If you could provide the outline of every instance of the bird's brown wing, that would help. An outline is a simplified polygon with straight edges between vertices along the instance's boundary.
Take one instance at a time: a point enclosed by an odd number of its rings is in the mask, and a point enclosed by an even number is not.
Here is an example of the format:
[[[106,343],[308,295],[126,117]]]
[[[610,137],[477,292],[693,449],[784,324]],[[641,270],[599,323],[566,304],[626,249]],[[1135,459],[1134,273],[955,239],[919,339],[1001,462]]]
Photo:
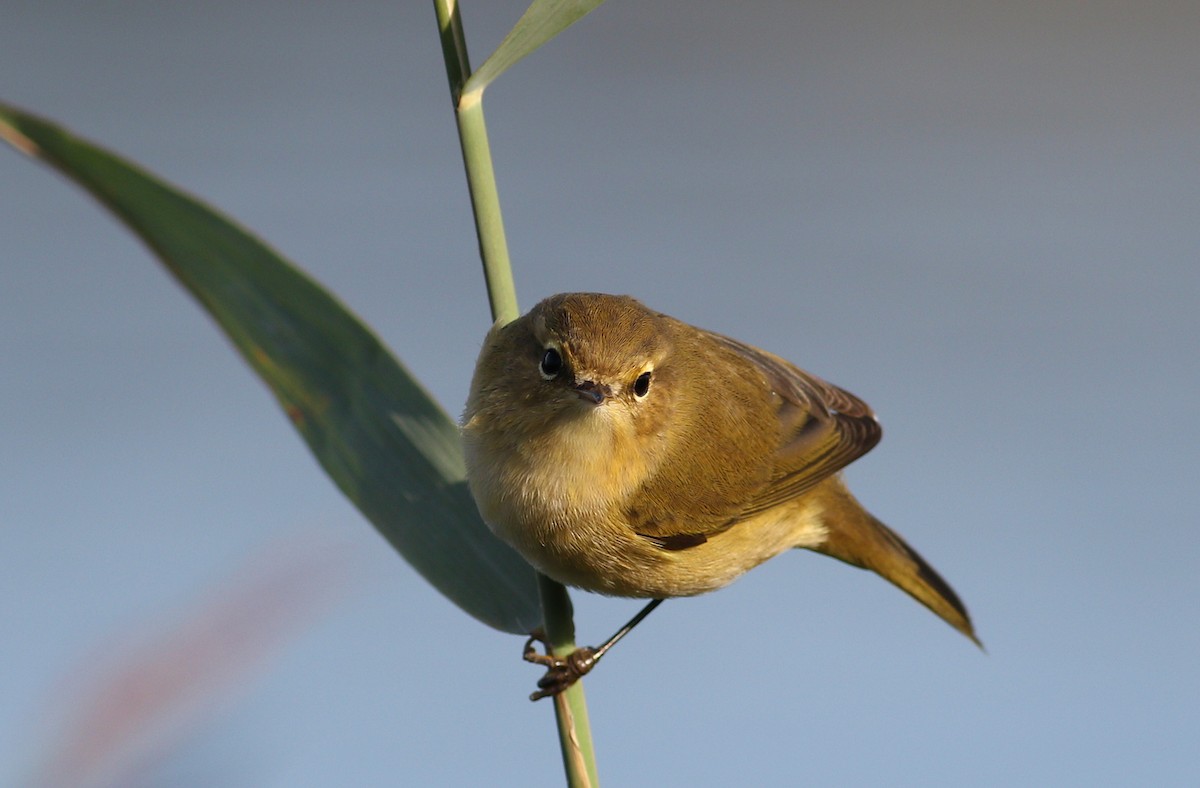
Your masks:
[[[883,431],[869,406],[854,395],[804,371],[777,356],[721,335],[711,334],[712,338],[749,361],[762,373],[777,398],[777,414],[780,430],[780,441],[772,459],[772,472],[766,484],[748,500],[731,525],[800,495],[867,452],[879,442]]]

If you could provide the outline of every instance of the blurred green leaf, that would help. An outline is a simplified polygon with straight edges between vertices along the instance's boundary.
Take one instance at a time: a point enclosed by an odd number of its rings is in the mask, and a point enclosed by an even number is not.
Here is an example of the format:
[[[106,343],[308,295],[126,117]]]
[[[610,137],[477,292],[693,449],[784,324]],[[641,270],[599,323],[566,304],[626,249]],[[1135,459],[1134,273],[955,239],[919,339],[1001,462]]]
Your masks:
[[[465,482],[465,467],[456,425],[366,327],[324,289],[245,230],[193,198],[186,196],[127,162],[43,120],[0,103],[0,136],[24,153],[43,160],[82,186],[135,232],[215,319],[253,369],[267,382],[289,418],[332,479],[401,554],[435,587],[470,614],[499,630],[527,633],[541,621],[535,573],[521,557],[492,535],[480,518]]]
[[[495,51],[470,77],[463,89],[464,94],[482,91],[502,73],[600,5],[604,0],[534,0],[524,14]]]

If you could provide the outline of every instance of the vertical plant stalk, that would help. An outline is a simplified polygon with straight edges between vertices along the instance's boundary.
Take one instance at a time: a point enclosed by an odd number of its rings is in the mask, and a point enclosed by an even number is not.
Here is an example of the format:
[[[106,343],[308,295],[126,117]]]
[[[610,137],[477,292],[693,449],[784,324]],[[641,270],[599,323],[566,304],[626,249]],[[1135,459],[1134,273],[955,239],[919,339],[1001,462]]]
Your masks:
[[[482,107],[482,90],[463,95],[462,89],[471,72],[458,6],[456,0],[434,0],[441,41],[460,139],[493,320],[508,322],[517,318],[519,314]],[[598,778],[582,680],[553,698],[565,772],[569,786],[598,786]],[[555,655],[564,656],[575,650],[573,609],[568,593],[562,585],[540,574],[538,578],[543,615],[543,628],[551,650]]]
[[[553,697],[562,758],[569,785],[595,787],[599,785],[598,776],[583,685],[581,679]],[[565,587],[544,575],[537,574],[543,617],[543,625],[547,641],[556,656],[564,657],[576,649],[572,603]]]
[[[509,322],[520,316],[518,307],[482,105],[482,92],[463,95],[462,89],[471,72],[457,1],[453,0],[434,0],[443,51],[459,135],[489,299],[494,320]]]

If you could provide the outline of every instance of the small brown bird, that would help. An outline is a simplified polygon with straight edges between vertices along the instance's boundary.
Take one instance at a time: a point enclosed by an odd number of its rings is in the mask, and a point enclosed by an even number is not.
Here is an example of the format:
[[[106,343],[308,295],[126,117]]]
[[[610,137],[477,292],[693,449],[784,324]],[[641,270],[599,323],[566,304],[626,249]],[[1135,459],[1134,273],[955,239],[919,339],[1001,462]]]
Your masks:
[[[899,587],[978,644],[968,613],[950,586],[906,542],[861,507],[842,482],[838,471],[877,445],[882,431],[871,409],[856,397],[767,352],[652,311],[631,297],[579,293],[550,296],[518,320],[492,328],[479,355],[462,424],[470,488],[485,522],[541,572],[561,583],[604,594],[657,600],[600,649],[583,649],[573,662],[533,654],[529,644],[526,657],[552,667],[535,698],[557,692],[591,668],[597,658],[663,598],[701,594],[724,586],[746,571],[789,548],[807,548],[873,571]]]

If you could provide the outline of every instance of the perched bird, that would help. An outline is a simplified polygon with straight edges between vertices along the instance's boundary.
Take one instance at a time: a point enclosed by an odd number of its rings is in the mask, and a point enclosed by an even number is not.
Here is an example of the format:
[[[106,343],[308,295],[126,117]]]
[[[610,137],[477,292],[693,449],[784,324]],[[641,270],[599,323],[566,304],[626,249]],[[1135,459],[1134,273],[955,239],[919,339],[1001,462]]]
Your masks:
[[[521,318],[490,330],[478,359],[462,423],[469,485],[484,521],[541,572],[563,584],[609,595],[657,600],[699,594],[725,586],[747,570],[790,548],[806,548],[873,571],[900,588],[978,644],[968,613],[950,586],[905,541],[865,510],[844,486],[838,471],[877,445],[882,431],[871,409],[855,396],[767,352],[653,311],[631,297],[572,292],[547,298]],[[587,670],[628,627],[600,648],[578,658],[576,668],[559,664],[541,696],[561,689]],[[556,659],[534,658],[555,668]]]

